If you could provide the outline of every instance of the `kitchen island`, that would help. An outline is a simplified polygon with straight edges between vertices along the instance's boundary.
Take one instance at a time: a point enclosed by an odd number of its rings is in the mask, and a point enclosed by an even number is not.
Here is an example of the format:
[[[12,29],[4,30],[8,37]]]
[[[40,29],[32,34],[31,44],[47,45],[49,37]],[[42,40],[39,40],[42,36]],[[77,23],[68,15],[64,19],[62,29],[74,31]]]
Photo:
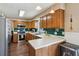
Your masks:
[[[40,35],[35,35],[42,38],[40,38],[31,40],[28,41],[29,53],[30,56],[59,56],[60,54],[60,49],[59,44],[63,43],[64,41],[65,43],[65,39],[63,37],[52,35],[42,34]],[[36,34],[31,33],[30,34],[34,35]]]

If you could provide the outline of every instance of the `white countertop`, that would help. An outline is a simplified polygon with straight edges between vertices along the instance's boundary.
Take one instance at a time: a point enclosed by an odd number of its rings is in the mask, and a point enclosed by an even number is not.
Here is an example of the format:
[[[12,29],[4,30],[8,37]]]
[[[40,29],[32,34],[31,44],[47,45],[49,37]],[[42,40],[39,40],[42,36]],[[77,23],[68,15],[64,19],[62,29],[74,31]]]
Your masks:
[[[47,36],[44,34],[40,35],[35,35],[43,38],[39,39],[31,40],[29,40],[29,42],[35,50],[36,49],[37,49],[45,47],[51,45],[65,41],[65,39],[60,37],[60,36],[51,35]]]

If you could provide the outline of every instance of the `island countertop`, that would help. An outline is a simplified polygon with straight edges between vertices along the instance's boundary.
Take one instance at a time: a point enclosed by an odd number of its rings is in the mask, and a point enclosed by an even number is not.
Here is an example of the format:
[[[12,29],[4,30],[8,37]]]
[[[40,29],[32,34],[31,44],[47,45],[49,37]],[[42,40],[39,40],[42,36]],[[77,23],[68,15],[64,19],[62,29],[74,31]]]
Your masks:
[[[62,37],[53,35],[48,35],[43,34],[39,35],[35,35],[42,38],[41,39],[31,40],[28,41],[34,49],[38,49],[52,45],[63,42],[66,40]]]

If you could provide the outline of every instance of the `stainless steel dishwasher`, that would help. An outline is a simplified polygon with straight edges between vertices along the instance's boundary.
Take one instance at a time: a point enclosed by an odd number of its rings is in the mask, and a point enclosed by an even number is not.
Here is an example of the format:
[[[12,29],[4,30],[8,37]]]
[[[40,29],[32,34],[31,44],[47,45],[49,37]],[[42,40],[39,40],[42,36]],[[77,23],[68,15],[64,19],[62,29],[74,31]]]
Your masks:
[[[63,56],[79,56],[79,46],[77,45],[66,42],[61,44],[60,45],[60,55]]]

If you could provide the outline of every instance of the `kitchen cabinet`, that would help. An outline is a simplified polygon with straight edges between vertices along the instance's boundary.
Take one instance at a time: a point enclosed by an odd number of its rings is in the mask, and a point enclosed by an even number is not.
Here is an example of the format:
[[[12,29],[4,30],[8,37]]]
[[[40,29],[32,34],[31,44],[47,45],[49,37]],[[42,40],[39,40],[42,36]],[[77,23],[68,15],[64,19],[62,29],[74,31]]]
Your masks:
[[[35,22],[37,21],[33,20],[31,23],[31,28],[35,28]]]
[[[47,28],[51,28],[52,24],[51,19],[52,21],[52,14],[48,14],[47,16],[46,14],[47,19],[47,23],[46,21],[47,25],[46,24]]]
[[[25,40],[27,41],[37,39],[42,37],[39,37],[29,33],[26,33]]]
[[[52,27],[57,28],[64,28],[64,10],[60,9],[56,10],[52,17],[53,17],[52,22]]]
[[[41,18],[40,23],[41,23],[40,27],[41,25],[41,28],[51,28],[51,24],[53,24],[51,22],[52,18],[52,14],[48,14],[42,17]]]
[[[34,49],[28,42],[29,52],[29,56],[59,56],[60,55],[60,51],[59,44],[61,43],[59,43],[45,47],[37,49]]]
[[[26,26],[26,22],[24,21],[14,21],[16,20],[12,21],[14,29],[15,27],[16,29],[18,24],[22,24]]]
[[[13,43],[17,43],[18,41],[18,33],[14,34],[16,33],[13,33]]]
[[[42,17],[40,17],[40,28],[43,28],[42,21]]]
[[[35,22],[37,21],[34,20],[26,23],[28,29],[29,28],[30,29],[31,28],[35,28]]]
[[[29,56],[35,56],[35,49],[31,46],[29,42],[28,43],[27,45],[29,50],[28,51]]]
[[[40,24],[41,29],[42,28],[46,28],[47,23],[46,22],[46,16],[42,16],[44,17],[41,17]]]
[[[31,40],[33,39],[33,35],[29,33],[26,33],[25,39],[26,41]]]
[[[60,9],[58,9],[54,12],[56,13],[50,14],[48,14],[40,18],[40,24],[41,22],[40,27],[43,28],[64,28],[64,10]]]
[[[21,24],[25,25],[26,28],[35,28],[35,20],[31,21],[27,22],[29,21],[12,21],[13,27],[16,28],[17,28],[18,23],[19,24]]]

